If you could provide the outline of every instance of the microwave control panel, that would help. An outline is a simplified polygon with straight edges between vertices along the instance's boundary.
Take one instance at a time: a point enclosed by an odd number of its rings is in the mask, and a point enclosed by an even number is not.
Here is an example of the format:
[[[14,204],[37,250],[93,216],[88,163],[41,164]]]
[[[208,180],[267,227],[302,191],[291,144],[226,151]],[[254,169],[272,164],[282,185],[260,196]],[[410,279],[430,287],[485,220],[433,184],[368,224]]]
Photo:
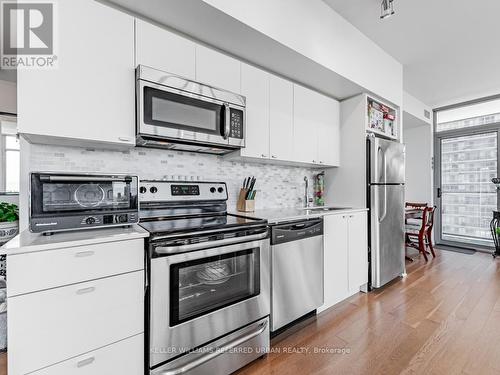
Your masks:
[[[230,132],[229,137],[234,138],[243,139],[244,137],[244,111],[232,108],[230,110]]]

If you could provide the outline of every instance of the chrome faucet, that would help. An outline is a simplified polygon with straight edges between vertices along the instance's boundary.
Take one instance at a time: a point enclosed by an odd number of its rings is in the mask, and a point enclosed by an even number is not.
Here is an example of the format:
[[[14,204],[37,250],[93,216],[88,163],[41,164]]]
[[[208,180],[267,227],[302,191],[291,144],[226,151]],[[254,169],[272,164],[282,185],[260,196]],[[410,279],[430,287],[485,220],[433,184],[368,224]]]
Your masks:
[[[304,206],[305,208],[309,207],[309,200],[308,193],[309,181],[307,176],[304,176],[305,187],[304,194]]]

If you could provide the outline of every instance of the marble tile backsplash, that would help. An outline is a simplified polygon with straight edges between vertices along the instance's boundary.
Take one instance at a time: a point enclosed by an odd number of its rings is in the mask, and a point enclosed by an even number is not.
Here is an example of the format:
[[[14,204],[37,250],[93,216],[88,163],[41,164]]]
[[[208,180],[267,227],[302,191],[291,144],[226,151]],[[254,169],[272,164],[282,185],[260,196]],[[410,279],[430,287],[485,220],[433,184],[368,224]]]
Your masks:
[[[256,208],[296,207],[302,204],[304,192],[304,175],[310,179],[311,195],[314,176],[318,170],[301,167],[286,166],[236,161],[229,160],[219,156],[176,151],[142,148],[136,148],[125,151],[105,150],[60,146],[31,144],[29,166],[31,171],[87,172],[106,173],[125,173],[136,174],[142,179],[169,179],[222,181],[227,183],[229,191],[228,210],[235,210],[238,193],[244,178],[248,176],[255,176],[257,180]]]

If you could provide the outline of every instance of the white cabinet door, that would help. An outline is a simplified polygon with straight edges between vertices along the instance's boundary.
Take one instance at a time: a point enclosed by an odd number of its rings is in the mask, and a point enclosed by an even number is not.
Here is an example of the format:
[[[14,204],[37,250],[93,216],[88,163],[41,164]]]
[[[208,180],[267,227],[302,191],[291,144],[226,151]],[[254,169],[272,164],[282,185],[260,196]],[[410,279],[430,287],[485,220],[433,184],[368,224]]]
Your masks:
[[[8,334],[9,338],[9,374],[25,374],[88,352],[131,336],[144,333],[144,271],[139,271],[115,276],[8,298],[9,314]]]
[[[196,46],[194,42],[161,28],[136,18],[136,27],[135,31],[136,35],[136,65],[142,64],[147,66],[194,80],[195,78],[195,54]]]
[[[294,149],[293,148],[293,83],[270,74],[270,97],[269,101],[270,105],[270,153],[271,159],[284,160],[293,160]]]
[[[245,148],[240,151],[242,156],[261,158],[269,158],[269,99],[269,74],[266,72],[246,64],[242,64],[241,77],[241,94],[246,97],[246,131]]]
[[[319,109],[318,113],[319,117],[318,128],[318,158],[319,164],[330,166],[340,166],[340,129],[339,106],[339,102],[331,98],[321,95]]]
[[[348,228],[348,219],[346,215],[326,215],[324,218],[324,305],[318,310],[322,311],[332,306],[348,297],[348,240],[347,236]]]
[[[293,143],[294,147],[294,155],[293,160],[298,162],[319,164],[318,157],[318,145],[317,141],[319,124],[318,117],[318,98],[320,94],[298,85],[294,85],[294,112],[293,119],[294,139]]]
[[[144,373],[144,335],[140,334],[113,344],[57,364],[32,373],[32,375],[103,375],[108,374],[135,375]]]
[[[241,77],[241,65],[240,61],[218,52],[200,45],[196,45],[196,80],[218,88],[236,93],[240,93],[241,91],[240,81]]]
[[[361,286],[362,286],[368,282],[368,256],[367,223],[367,216],[366,212],[357,212],[359,213],[349,214],[348,236],[349,248],[349,290],[351,295],[359,291]]]
[[[134,18],[127,14],[95,1],[82,0],[58,1],[58,68],[51,70],[18,70],[18,120],[19,132],[28,134],[27,138],[33,141],[43,138],[59,137],[70,138],[94,143],[113,143],[135,146]]]
[[[9,265],[9,283],[7,291],[9,297],[81,282],[144,269],[144,239],[136,239],[135,240],[121,241],[82,246],[70,247],[55,250],[9,255],[7,260]],[[27,273],[31,277],[26,277]]]

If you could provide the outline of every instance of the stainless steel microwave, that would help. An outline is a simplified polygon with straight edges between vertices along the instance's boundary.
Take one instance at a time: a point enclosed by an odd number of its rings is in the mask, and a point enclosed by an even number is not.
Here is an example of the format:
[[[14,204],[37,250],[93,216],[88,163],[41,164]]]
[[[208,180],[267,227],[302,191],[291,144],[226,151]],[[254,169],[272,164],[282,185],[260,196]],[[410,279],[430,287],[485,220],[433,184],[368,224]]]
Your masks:
[[[141,146],[218,154],[224,154],[245,146],[245,97],[237,94],[197,82],[169,73],[139,65],[136,71],[136,100],[137,119],[136,128],[137,132],[136,145]]]

